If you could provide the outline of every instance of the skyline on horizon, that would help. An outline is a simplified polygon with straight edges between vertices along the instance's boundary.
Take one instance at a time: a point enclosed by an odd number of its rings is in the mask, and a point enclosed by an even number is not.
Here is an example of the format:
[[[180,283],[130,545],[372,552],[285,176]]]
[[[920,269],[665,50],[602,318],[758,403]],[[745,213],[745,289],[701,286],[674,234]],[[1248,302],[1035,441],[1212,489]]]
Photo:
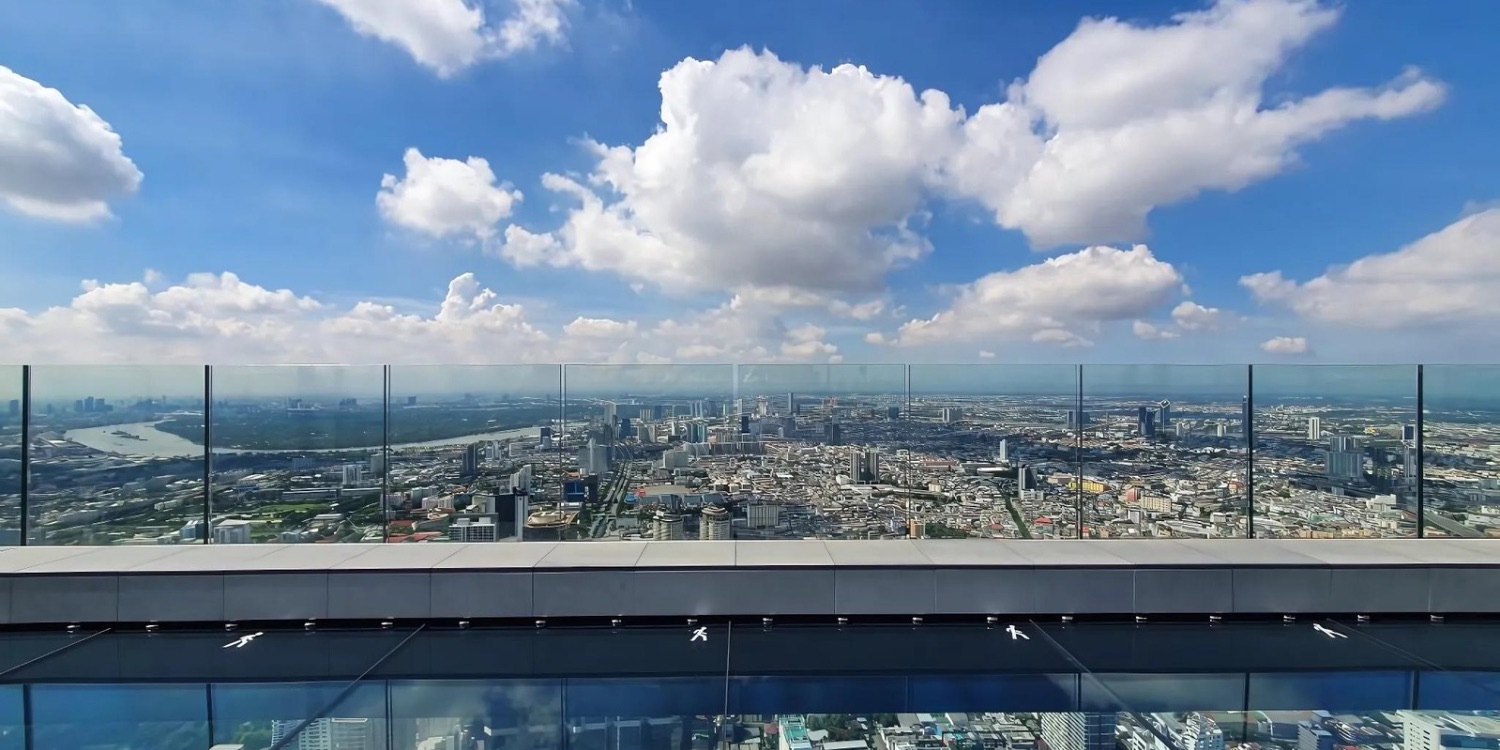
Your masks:
[[[9,363],[724,363],[1015,364],[1493,362],[1500,282],[1491,259],[1500,248],[1500,145],[1488,136],[1500,85],[1483,70],[1485,36],[1500,8],[1463,0],[1434,15],[1396,3],[1339,4],[1320,0],[1071,0],[1042,8],[837,2],[683,8],[653,0],[284,0],[252,6],[181,7],[154,0],[122,6],[66,0],[18,8],[0,40],[0,231],[13,240],[0,259],[0,360]]]

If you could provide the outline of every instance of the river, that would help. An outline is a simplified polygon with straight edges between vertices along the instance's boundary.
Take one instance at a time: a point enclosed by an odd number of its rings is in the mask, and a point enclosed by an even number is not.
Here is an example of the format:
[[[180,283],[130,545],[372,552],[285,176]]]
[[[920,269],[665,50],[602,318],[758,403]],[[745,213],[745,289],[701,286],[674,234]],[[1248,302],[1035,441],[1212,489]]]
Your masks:
[[[63,433],[66,439],[103,452],[153,458],[186,458],[199,457],[204,454],[203,446],[179,436],[156,429],[157,422],[140,422],[70,430]],[[480,433],[439,440],[389,445],[392,450],[416,448],[434,448],[490,440],[500,440],[527,437],[538,437],[541,431],[537,426],[517,429]],[[213,448],[214,454],[281,453],[317,453],[379,450],[380,445],[334,449],[313,449],[247,450],[227,448]],[[138,437],[126,437],[115,433],[124,433]]]

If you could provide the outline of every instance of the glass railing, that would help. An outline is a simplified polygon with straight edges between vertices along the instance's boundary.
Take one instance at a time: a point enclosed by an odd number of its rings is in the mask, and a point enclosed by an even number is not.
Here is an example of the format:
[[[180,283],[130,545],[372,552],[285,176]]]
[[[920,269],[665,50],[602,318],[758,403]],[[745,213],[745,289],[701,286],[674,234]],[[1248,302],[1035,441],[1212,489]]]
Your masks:
[[[1213,749],[1244,743],[1263,750],[1334,748],[1492,748],[1500,744],[1500,660],[1494,655],[1494,623],[1373,623],[1325,620],[1299,623],[1140,624],[1015,622],[980,625],[757,626],[730,623],[638,628],[391,628],[379,630],[0,633],[0,750],[200,750],[365,749],[394,750],[588,749],[607,750],[1090,750]]]
[[[0,543],[33,545],[501,541],[505,540],[1029,538],[1033,539],[1486,537],[1500,525],[1500,366],[729,364],[722,365],[264,366],[0,366]]]

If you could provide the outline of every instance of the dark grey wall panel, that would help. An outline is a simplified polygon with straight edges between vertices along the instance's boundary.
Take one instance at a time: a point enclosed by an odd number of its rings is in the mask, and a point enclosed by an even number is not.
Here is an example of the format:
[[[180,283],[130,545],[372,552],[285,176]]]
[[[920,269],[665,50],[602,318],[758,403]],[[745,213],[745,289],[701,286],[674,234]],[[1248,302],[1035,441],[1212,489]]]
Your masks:
[[[112,574],[98,575],[43,575],[18,577],[12,580],[11,603],[12,622],[33,623],[109,622],[116,620],[118,615],[118,577]]]
[[[840,615],[911,615],[930,614],[934,612],[934,571],[930,569],[869,569],[856,568],[834,570],[835,591],[834,612]]]
[[[934,612],[956,614],[996,615],[1036,613],[1035,570],[1028,568],[952,568],[934,570]]]
[[[223,622],[225,618],[225,584],[223,575],[213,574],[153,575],[123,574],[118,578],[119,601],[117,618],[124,622]]]
[[[1175,568],[1171,569],[1142,569],[1134,571],[1134,612],[1142,614],[1205,613],[1225,613],[1233,611],[1233,575],[1229,569],[1218,568],[1198,569]]]
[[[431,575],[426,572],[394,572],[386,571],[329,573],[327,619],[427,618],[431,615]]]
[[[736,582],[737,574],[732,571],[674,570],[652,570],[634,572],[634,595],[630,615],[655,617],[728,615],[749,614],[746,610],[753,608],[753,601],[748,601]]]
[[[1419,568],[1362,568],[1358,569],[1332,569],[1328,609],[1335,613],[1424,613],[1429,612],[1433,570]]]
[[[1500,577],[1494,568],[1464,568],[1436,568],[1432,570],[1431,605],[1432,612],[1479,613],[1489,613],[1500,612]]]
[[[305,573],[227,574],[225,578],[225,616],[227,620],[275,620],[326,619],[328,615],[328,574],[320,572]]]
[[[634,581],[635,571],[628,569],[600,568],[588,570],[538,572],[533,574],[533,612],[538,617],[624,616],[629,613],[633,605]]]
[[[359,544],[335,551],[313,545],[283,545],[264,555],[247,555],[244,547],[209,545],[187,546],[164,555],[93,547],[61,555],[55,549],[13,550],[0,557],[0,623],[190,622],[263,620],[682,616],[887,615],[1244,614],[1451,613],[1500,611],[1500,553],[1500,540],[1433,540],[1396,544],[1381,541],[1217,540],[1196,543],[1146,540],[1115,543],[1006,541],[940,542],[829,542],[807,541],[758,542],[456,545],[406,558],[396,548]],[[142,563],[121,573],[121,561]]]
[[[1134,571],[1128,568],[1111,567],[1107,568],[1040,568],[1035,571],[1036,606],[1039,613],[1060,614],[1117,614],[1134,612]]]
[[[826,614],[833,613],[835,605],[835,577],[833,569],[782,567],[783,568],[734,569],[735,587],[743,598],[738,608],[751,610],[745,614],[759,614],[764,616]]]
[[[435,569],[431,576],[430,608],[432,617],[447,618],[502,618],[529,617],[533,615],[533,595],[532,576],[531,572],[444,570]]]
[[[1330,612],[1329,603],[1331,577],[1329,568],[1241,568],[1234,570],[1234,611],[1238,613],[1271,614],[1322,613]]]

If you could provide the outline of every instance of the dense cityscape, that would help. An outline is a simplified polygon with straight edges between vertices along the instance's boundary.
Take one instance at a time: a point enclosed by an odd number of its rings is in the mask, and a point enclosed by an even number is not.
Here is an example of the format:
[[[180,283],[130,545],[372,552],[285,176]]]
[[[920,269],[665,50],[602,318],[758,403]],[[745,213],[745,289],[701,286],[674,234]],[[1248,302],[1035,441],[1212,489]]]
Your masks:
[[[695,368],[686,379],[670,367],[596,367],[564,396],[554,367],[469,368],[463,390],[447,390],[435,370],[405,389],[373,367],[370,382],[336,391],[338,368],[301,368],[299,385],[274,393],[247,387],[253,370],[215,379],[206,410],[200,368],[196,390],[178,386],[184,369],[115,368],[97,381],[49,384],[46,368],[34,368],[29,409],[23,410],[17,376],[0,412],[0,489],[11,541],[20,537],[21,422],[26,416],[28,544],[320,543],[557,540],[1012,538],[1380,538],[1417,536],[1419,488],[1424,536],[1482,537],[1498,534],[1500,411],[1429,374],[1419,435],[1412,381],[1386,376],[1390,388],[1342,384],[1247,389],[1243,367],[1083,368],[1123,372],[1125,377],[1088,376],[1080,396],[1074,367],[944,368],[941,378],[926,378],[920,367],[877,366],[748,368],[749,378]]]

